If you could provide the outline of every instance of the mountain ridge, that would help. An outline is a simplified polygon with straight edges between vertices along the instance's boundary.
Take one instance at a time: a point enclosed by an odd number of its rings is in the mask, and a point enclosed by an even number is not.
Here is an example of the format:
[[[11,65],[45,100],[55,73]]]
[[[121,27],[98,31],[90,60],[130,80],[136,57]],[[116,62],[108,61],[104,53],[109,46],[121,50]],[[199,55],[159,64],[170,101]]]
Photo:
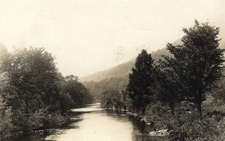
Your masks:
[[[109,79],[115,77],[128,77],[129,73],[134,65],[136,58],[133,58],[126,62],[113,67],[107,69],[102,71],[97,72],[93,74],[82,77],[80,79],[81,82],[90,82],[92,81],[97,82],[101,81],[105,79]],[[152,57],[155,61],[160,60],[158,59],[162,56],[160,55],[170,55],[169,51],[165,48],[158,49],[158,50],[151,53]],[[181,43],[181,39],[178,39],[172,44],[177,45]]]
[[[82,83],[84,84],[86,88],[90,90],[91,94],[94,96],[95,100],[99,102],[99,101],[101,98],[101,94],[106,91],[111,90],[123,91],[126,87],[129,81],[129,74],[134,66],[136,59],[131,59],[130,61],[126,62],[114,67],[107,69],[103,71],[98,72],[88,76],[81,78]],[[172,56],[166,48],[163,48],[151,53],[152,57],[155,61],[155,62],[159,60],[162,55],[168,56]],[[221,41],[220,47],[223,48],[225,48],[225,42],[223,41]],[[181,44],[181,40],[178,40],[173,43],[175,45]]]
[[[88,82],[92,81],[97,82],[101,81],[105,79],[109,79],[115,77],[127,77],[128,75],[131,71],[132,67],[133,67],[136,60],[136,58],[133,58],[126,62],[110,68],[93,74],[80,78],[80,81],[83,82]],[[170,53],[165,49],[167,48],[163,48],[151,53],[153,58],[153,59],[157,61],[160,57],[162,55],[167,55]]]
[[[136,58],[133,58],[128,61],[113,67],[109,68],[105,70],[94,73],[80,78],[80,81],[86,83],[84,82],[89,82],[93,81],[95,82],[99,82],[105,79],[109,79],[115,77],[128,77],[129,73],[134,65]],[[152,56],[155,61],[158,61],[159,59],[162,55],[166,55],[166,56],[170,55],[169,51],[168,51],[165,46],[164,48],[160,49],[151,53]],[[225,49],[225,40],[222,40],[220,44],[220,47]],[[171,44],[178,45],[181,43],[181,39],[179,39],[174,42]]]

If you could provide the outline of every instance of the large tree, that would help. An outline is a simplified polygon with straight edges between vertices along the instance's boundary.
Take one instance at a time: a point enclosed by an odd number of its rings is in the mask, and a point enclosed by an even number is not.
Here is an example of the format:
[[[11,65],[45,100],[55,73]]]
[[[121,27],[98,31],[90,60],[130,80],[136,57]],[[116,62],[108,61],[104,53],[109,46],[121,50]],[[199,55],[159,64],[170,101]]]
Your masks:
[[[155,86],[157,93],[157,99],[164,104],[168,104],[170,108],[172,115],[174,115],[174,110],[176,103],[181,102],[179,101],[183,100],[184,94],[183,96],[184,89],[185,88],[181,85],[179,77],[177,75],[171,67],[170,62],[166,60],[162,60],[160,59],[158,64],[156,73],[157,75],[156,88]]]
[[[200,24],[196,20],[194,27],[187,29],[183,29],[185,35],[182,39],[182,44],[177,46],[170,44],[169,43],[167,47],[171,54],[173,54],[173,58],[166,58],[170,63],[174,71],[179,77],[182,81],[181,81],[185,87],[187,99],[192,100],[197,104],[200,117],[202,117],[202,106],[201,108],[202,103],[205,98],[206,92],[210,91],[215,85],[217,80],[222,76],[223,64],[224,60],[223,59],[223,54],[224,50],[219,47],[219,43],[220,39],[218,37],[219,32],[219,28],[211,26],[207,23]]]
[[[14,91],[12,90],[14,89],[10,87],[8,81],[9,80],[8,75],[7,73],[3,72],[3,65],[7,63],[9,58],[9,54],[5,46],[4,45],[0,45],[0,120],[0,139],[5,137],[9,135],[13,128],[12,121],[12,116],[11,107],[7,104],[10,99],[10,92]]]
[[[59,83],[57,75],[57,70],[55,66],[54,59],[49,53],[45,51],[41,47],[40,49],[36,48],[31,48],[27,49],[21,49],[10,55],[9,63],[3,63],[2,71],[7,73],[9,78],[9,84],[15,91],[10,93],[11,98],[7,103],[12,107],[13,117],[13,123],[18,127],[23,128],[24,131],[29,131],[32,125],[33,119],[32,119],[34,114],[40,113],[41,110],[47,110],[49,114],[56,112],[61,110],[60,103],[60,94]]]
[[[142,50],[142,51],[138,56],[136,60],[135,66],[136,67],[132,68],[132,72],[129,76],[129,82],[127,88],[127,89],[129,96],[132,100],[133,107],[140,112],[144,113],[145,111],[146,106],[150,103],[153,98],[152,85],[153,87],[154,81],[154,68],[153,64],[154,60],[152,59],[151,54],[148,54],[146,50]]]

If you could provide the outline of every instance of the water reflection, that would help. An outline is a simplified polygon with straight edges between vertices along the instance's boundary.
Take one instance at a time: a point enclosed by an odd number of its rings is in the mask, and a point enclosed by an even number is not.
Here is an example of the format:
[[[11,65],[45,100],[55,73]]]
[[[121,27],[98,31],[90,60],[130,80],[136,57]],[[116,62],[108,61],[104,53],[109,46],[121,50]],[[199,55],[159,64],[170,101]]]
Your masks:
[[[37,141],[41,140],[52,141],[162,141],[166,139],[160,138],[150,138],[147,134],[145,124],[133,118],[128,116],[124,113],[117,113],[111,110],[105,110],[101,108],[99,103],[89,105],[85,108],[81,108],[73,109],[73,120],[74,122],[69,125],[64,129],[56,130],[56,132],[50,134],[34,135],[15,140],[18,141]]]

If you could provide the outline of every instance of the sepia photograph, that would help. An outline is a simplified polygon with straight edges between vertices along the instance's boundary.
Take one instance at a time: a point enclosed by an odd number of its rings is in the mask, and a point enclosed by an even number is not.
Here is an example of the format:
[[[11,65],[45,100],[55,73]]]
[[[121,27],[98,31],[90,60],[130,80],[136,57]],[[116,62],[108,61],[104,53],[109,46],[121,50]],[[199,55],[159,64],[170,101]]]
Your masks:
[[[0,141],[225,141],[225,0],[220,0],[0,0]]]

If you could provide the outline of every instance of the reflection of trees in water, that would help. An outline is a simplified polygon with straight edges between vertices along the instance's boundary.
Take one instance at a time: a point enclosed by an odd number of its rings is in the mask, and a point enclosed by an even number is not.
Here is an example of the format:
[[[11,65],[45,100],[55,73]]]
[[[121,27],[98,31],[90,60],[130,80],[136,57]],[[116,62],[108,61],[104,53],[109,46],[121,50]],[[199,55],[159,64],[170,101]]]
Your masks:
[[[146,129],[145,131],[146,126],[145,122],[141,121],[140,120],[130,116],[129,119],[132,123],[134,128],[134,130],[138,130],[139,132],[143,134],[147,133]]]
[[[148,136],[143,134],[147,134],[146,128],[145,123],[133,117],[127,115],[126,113],[122,112],[115,111],[111,109],[106,109],[105,111],[106,115],[115,119],[117,119],[117,121],[120,121],[125,122],[123,121],[131,122],[133,126],[132,137],[132,141],[150,141]]]
[[[132,141],[166,141],[168,140],[163,137],[151,137],[147,135],[135,135],[135,139],[134,136]]]
[[[35,131],[33,134],[29,135],[22,135],[22,134],[18,136],[17,136],[7,139],[7,141],[40,141],[47,136],[51,135],[55,134],[53,135],[61,134],[65,131],[64,130],[54,129],[47,129],[43,130]]]
[[[133,125],[134,129],[133,130],[133,141],[166,141],[168,140],[164,137],[150,137],[148,134],[150,130],[153,130],[149,127],[151,126],[146,125],[145,122],[141,121],[140,120],[130,116],[129,119]]]
[[[125,112],[114,111],[113,109],[108,109],[104,110],[104,113],[109,117],[116,119],[117,121],[124,122],[129,122],[129,118],[128,120],[127,115]]]

